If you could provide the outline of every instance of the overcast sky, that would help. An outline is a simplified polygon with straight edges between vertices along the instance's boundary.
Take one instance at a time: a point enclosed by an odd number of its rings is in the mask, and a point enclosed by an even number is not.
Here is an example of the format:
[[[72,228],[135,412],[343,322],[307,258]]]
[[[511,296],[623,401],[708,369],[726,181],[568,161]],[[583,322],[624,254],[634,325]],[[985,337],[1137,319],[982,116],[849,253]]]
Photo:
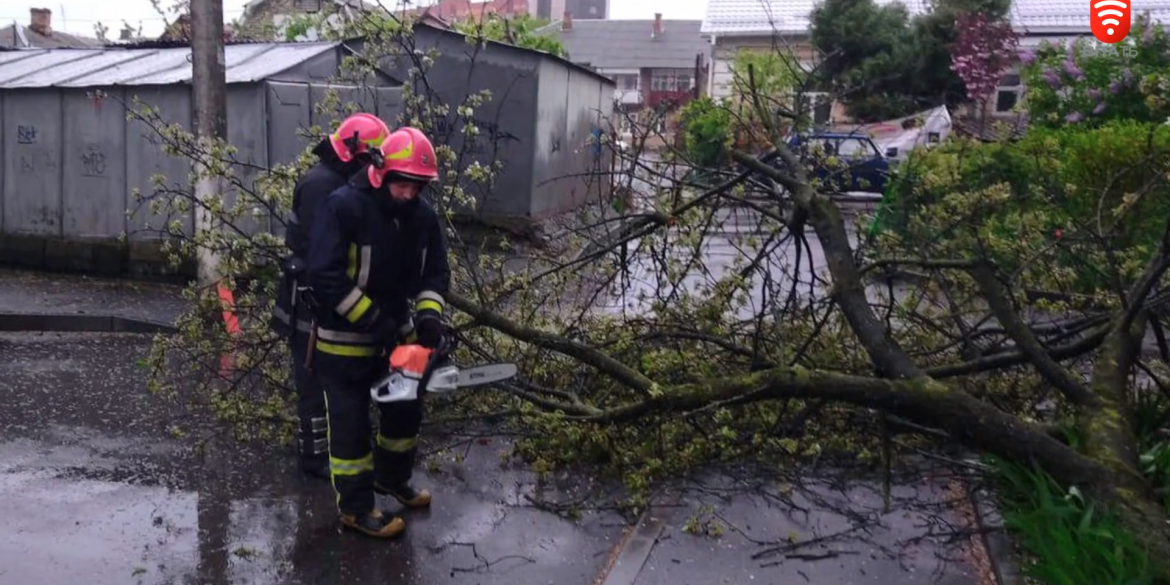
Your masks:
[[[94,26],[100,19],[110,30],[110,36],[115,38],[124,18],[135,28],[141,25],[146,36],[156,36],[162,32],[163,20],[154,9],[149,0],[46,0],[30,3],[26,0],[0,0],[0,21],[5,25],[10,24],[13,20],[27,24],[29,17],[29,9],[35,7],[47,8],[52,10],[53,29],[94,37]],[[652,19],[655,12],[661,12],[665,18],[699,20],[703,18],[707,0],[610,0],[611,19]],[[223,0],[226,20],[230,21],[240,16],[246,0]],[[162,0],[162,6],[171,5],[171,0]]]

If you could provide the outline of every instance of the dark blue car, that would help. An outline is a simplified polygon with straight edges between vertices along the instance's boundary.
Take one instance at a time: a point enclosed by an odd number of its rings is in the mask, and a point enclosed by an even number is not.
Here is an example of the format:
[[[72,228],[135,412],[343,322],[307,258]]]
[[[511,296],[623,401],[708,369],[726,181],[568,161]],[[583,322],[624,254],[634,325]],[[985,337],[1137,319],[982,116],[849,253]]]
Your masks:
[[[814,172],[816,178],[840,192],[858,191],[862,192],[883,193],[890,173],[890,163],[868,136],[848,133],[818,132],[806,135],[794,135],[789,141],[789,145]],[[826,157],[838,157],[838,165],[831,167],[825,164]],[[891,151],[890,156],[896,155]]]

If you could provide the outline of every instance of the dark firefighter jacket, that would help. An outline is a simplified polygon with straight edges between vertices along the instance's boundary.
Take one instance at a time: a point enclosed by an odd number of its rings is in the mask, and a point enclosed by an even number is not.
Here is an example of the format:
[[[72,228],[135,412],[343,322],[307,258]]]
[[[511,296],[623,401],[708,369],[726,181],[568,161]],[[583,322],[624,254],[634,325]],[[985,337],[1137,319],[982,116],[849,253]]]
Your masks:
[[[369,329],[374,308],[391,315],[399,326],[399,334],[406,335],[412,327],[410,309],[443,313],[450,280],[445,233],[437,214],[429,203],[419,198],[407,204],[395,204],[385,190],[373,190],[364,174],[358,173],[346,185],[329,196],[312,224],[307,270],[317,308],[318,328],[316,350],[324,359],[320,362],[323,368],[331,356],[355,358],[379,355],[383,348],[377,347]]]
[[[304,271],[308,255],[310,230],[319,207],[332,192],[345,185],[348,179],[364,167],[360,162],[345,163],[339,159],[327,140],[322,140],[312,151],[319,159],[318,163],[305,172],[295,185],[291,213],[286,225],[285,242],[291,253],[282,266],[282,280],[279,287],[271,324],[277,333],[286,336],[290,334],[291,317],[295,312],[298,332],[308,334],[311,319],[310,312],[303,302],[293,310],[298,301],[296,287],[308,285]]]

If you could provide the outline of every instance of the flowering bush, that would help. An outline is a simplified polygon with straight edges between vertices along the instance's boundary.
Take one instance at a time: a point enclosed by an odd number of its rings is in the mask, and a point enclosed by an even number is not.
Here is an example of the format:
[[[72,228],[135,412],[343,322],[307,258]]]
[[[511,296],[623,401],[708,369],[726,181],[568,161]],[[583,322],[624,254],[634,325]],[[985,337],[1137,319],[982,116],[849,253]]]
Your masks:
[[[951,50],[952,69],[963,81],[968,98],[979,103],[985,102],[995,91],[1002,73],[1010,67],[1017,54],[1017,38],[1008,20],[991,20],[985,13],[967,13],[958,15],[955,26],[957,39]]]
[[[1088,38],[1065,44],[1044,43],[1037,51],[1023,53],[1022,77],[1027,87],[1025,104],[1032,125],[1053,127],[1068,124],[1097,126],[1111,120],[1128,119],[1146,122],[1163,122],[1170,113],[1170,75],[1170,41],[1161,24],[1151,22],[1146,14],[1137,17],[1131,37],[1116,45],[1107,45]]]
[[[988,254],[1004,268],[1021,270],[1025,277],[1048,288],[1090,293],[1107,288],[1117,275],[1105,272],[1114,269],[1128,277],[1137,272],[1156,248],[1170,210],[1170,126],[1128,120],[1114,120],[1095,128],[1082,125],[1035,129],[1017,143],[983,143],[966,139],[955,139],[928,151],[916,151],[903,165],[887,191],[881,220],[889,230],[878,241],[884,255],[942,258],[967,258]]]

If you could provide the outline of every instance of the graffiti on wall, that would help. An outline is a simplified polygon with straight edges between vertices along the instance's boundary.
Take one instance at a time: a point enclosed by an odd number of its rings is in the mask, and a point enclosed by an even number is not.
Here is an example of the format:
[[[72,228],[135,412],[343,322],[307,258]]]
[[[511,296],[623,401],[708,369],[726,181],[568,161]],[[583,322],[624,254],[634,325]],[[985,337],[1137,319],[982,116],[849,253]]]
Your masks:
[[[46,150],[20,154],[20,172],[33,173],[39,170],[54,171],[58,168],[57,160],[53,153]]]
[[[82,175],[90,177],[104,177],[106,173],[107,163],[105,155],[97,144],[87,144],[83,149],[80,156],[82,167]]]
[[[498,123],[479,118],[472,118],[471,122],[480,130],[477,136],[465,139],[464,148],[466,152],[473,154],[487,154],[495,147],[501,147],[510,142],[521,143],[520,138],[502,128]],[[454,137],[455,125],[447,116],[435,118],[434,125],[436,134],[441,137]]]
[[[37,130],[35,126],[29,125],[17,125],[17,140],[18,144],[36,144]]]

